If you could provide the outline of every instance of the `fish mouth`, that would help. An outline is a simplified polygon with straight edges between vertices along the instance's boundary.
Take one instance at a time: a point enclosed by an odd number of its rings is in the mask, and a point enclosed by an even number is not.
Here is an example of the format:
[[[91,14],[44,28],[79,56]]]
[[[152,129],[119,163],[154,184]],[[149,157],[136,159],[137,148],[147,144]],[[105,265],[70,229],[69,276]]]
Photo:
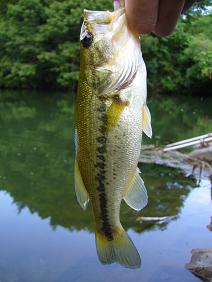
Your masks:
[[[120,9],[110,12],[112,11],[96,11],[84,9],[84,20],[93,23],[91,22],[98,24],[109,24],[113,21],[115,20],[120,16],[125,13],[125,9],[124,8],[120,8]]]
[[[94,35],[100,35],[113,30],[113,23],[117,21],[124,13],[125,15],[125,11],[124,7],[119,9],[111,12],[109,11],[96,11],[84,9],[84,21],[81,30],[81,34],[80,38],[82,38],[85,33],[85,32],[89,32],[93,34]]]

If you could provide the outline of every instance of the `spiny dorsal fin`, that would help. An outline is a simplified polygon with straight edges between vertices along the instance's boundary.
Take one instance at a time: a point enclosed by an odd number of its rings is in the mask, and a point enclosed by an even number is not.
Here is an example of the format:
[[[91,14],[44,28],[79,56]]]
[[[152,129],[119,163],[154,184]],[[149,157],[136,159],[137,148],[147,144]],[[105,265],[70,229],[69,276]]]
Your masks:
[[[146,189],[143,181],[139,174],[138,170],[137,170],[133,179],[124,197],[125,202],[133,209],[138,211],[145,207],[147,205],[148,201],[148,197]]]
[[[147,106],[148,105],[143,105],[142,110],[142,128],[145,134],[150,138],[152,138],[152,134],[151,121],[151,117],[150,112]]]
[[[75,190],[77,199],[81,207],[85,210],[89,201],[89,197],[84,185],[79,168],[77,160],[75,160]]]

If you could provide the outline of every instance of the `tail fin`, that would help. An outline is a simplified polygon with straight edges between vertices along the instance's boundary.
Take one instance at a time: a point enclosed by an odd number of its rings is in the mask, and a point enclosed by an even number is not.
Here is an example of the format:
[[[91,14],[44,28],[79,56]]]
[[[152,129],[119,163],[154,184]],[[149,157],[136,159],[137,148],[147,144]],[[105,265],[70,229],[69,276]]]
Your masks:
[[[140,256],[137,250],[132,241],[124,230],[123,227],[120,233],[115,235],[113,239],[114,240],[109,241],[102,233],[96,232],[96,246],[99,259],[103,264],[110,264],[114,262],[117,262],[126,267],[131,268],[139,268],[141,264],[141,261]]]

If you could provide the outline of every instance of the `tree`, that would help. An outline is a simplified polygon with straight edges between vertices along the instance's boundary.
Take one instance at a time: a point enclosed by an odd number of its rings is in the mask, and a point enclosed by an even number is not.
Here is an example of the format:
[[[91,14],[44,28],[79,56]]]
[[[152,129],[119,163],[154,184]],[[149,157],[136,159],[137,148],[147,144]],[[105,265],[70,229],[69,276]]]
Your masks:
[[[21,88],[68,87],[70,84],[78,79],[79,61],[79,34],[82,11],[87,5],[92,9],[104,9],[109,8],[110,1],[101,0],[97,3],[93,2],[88,5],[88,1],[72,0],[66,1],[34,0],[30,1],[22,0],[7,3],[6,1],[1,0],[1,3],[5,17],[0,19],[0,63],[1,67],[0,72],[0,87],[5,88]]]
[[[104,10],[112,8],[112,0],[106,0],[91,1],[85,0],[15,0],[0,0],[0,88],[65,88],[76,87],[79,71],[79,36],[83,9]],[[175,31],[171,36],[159,38],[153,35],[141,36],[142,49],[148,72],[148,83],[150,91],[157,93],[208,93],[211,85],[212,47],[212,16],[207,14],[211,0],[205,0],[193,6],[183,17]]]

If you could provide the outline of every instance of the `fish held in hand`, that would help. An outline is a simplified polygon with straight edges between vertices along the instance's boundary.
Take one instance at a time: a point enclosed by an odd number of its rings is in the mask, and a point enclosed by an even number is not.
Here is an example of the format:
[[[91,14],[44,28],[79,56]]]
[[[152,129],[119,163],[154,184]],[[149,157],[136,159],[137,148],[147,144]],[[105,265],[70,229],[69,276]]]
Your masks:
[[[78,201],[84,210],[88,202],[91,201],[96,225],[96,243],[97,251],[100,261],[105,264],[116,262],[131,268],[139,267],[141,262],[139,254],[133,243],[124,230],[119,220],[120,207],[122,199],[132,208],[138,211],[145,207],[148,201],[146,189],[137,167],[141,146],[142,132],[146,133],[150,138],[152,134],[150,113],[146,105],[146,70],[141,51],[139,37],[128,28],[126,20],[125,9],[121,8],[112,12],[106,11],[84,11],[84,20],[81,30],[80,39],[81,43],[80,50],[80,75],[76,105],[76,151],[75,174],[75,188]]]

